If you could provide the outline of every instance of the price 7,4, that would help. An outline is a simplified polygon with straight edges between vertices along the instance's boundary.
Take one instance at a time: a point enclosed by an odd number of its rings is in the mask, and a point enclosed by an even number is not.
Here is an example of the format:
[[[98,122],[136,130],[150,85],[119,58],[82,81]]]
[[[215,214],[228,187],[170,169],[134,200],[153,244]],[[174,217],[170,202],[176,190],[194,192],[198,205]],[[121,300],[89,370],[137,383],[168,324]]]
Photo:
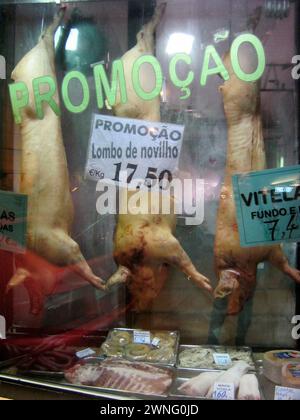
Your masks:
[[[145,177],[145,181],[144,185],[150,189],[154,187],[158,181],[160,185],[160,189],[164,189],[163,184],[164,180],[171,184],[173,178],[172,174],[169,170],[165,170],[158,174],[158,168],[149,167]],[[138,168],[138,164],[132,164],[128,163],[126,168],[127,174],[127,180],[126,178],[127,185],[131,183]],[[122,167],[122,162],[113,165],[117,167],[116,168],[115,176],[112,180],[116,182],[120,182],[120,178]],[[136,187],[139,188],[141,187]]]
[[[271,241],[288,239],[291,240],[292,238],[293,231],[298,230],[300,226],[299,225],[294,223],[297,219],[297,215],[292,215],[286,227],[285,231],[282,232],[281,237],[282,238],[276,238],[276,234],[278,231],[277,227],[279,223],[280,220],[278,219],[272,221],[264,222],[265,224],[270,226],[269,230],[271,234]],[[287,235],[289,231],[289,237],[287,238]]]

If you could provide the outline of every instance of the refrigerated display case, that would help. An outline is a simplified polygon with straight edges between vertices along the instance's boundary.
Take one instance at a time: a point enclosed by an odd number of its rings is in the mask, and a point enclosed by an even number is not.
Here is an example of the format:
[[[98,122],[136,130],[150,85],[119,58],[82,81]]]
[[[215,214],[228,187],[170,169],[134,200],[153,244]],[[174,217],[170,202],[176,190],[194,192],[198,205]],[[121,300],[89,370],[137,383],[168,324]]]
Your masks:
[[[3,0],[0,6],[0,218],[0,383],[19,383],[102,398],[165,398],[206,397],[189,386],[189,379],[202,373],[218,376],[228,369],[238,369],[240,379],[248,372],[257,376],[262,397],[273,400],[275,386],[264,377],[263,352],[287,348],[277,356],[299,363],[299,236],[299,64],[298,1],[279,0],[138,0],[59,1],[45,0]],[[143,388],[129,386],[125,379],[148,374],[161,378],[162,388],[146,382]],[[112,376],[115,370],[126,371],[126,378]],[[181,365],[184,350],[188,365]]]

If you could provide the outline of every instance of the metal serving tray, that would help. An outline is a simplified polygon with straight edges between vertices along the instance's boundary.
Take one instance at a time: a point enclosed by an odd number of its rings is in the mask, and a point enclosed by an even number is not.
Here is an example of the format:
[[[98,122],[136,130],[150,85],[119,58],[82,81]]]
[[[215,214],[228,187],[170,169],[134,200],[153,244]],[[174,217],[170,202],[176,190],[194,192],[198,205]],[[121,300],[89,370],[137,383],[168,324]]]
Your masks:
[[[123,389],[113,388],[99,387],[71,384],[74,386],[84,389],[89,390],[93,390],[97,389],[100,392],[108,393],[119,394],[126,396],[127,395],[139,397],[153,397],[166,398],[169,396],[170,390],[173,384],[175,376],[175,368],[169,367],[163,366],[165,367],[160,367],[171,374],[172,381],[170,386],[164,394],[146,394],[141,392],[122,390]],[[103,361],[103,357],[90,357],[82,360],[80,363],[87,364],[97,364],[102,361]],[[61,383],[65,385],[71,385],[64,377],[61,379]]]
[[[114,391],[110,389],[102,391],[102,388],[79,386],[70,384],[65,381],[56,379],[50,375],[51,377],[42,379],[39,375],[36,378],[33,374],[29,376],[17,376],[10,374],[5,374],[0,372],[0,381],[4,383],[21,385],[33,388],[44,389],[61,393],[62,392],[81,395],[103,399],[116,400],[121,400],[125,401],[130,400],[141,400],[145,399],[145,395],[133,394],[122,391]],[[167,398],[162,396],[147,395],[147,400],[164,400]]]
[[[218,346],[208,345],[180,345],[178,350],[176,366],[178,370],[187,371],[222,371],[227,370],[233,366],[228,366],[228,368],[219,366],[214,366],[192,367],[184,367],[180,365],[180,361],[179,357],[181,353],[185,350],[192,349],[209,349],[216,353],[229,353],[233,351],[241,351],[245,352],[250,353],[251,361],[250,365],[251,367],[251,372],[256,372],[255,362],[254,362],[252,349],[249,347]]]
[[[169,397],[182,400],[189,400],[193,399],[202,400],[210,400],[204,397],[200,397],[188,396],[179,391],[179,387],[190,379],[199,375],[202,373],[211,372],[217,372],[213,369],[198,369],[192,370],[194,369],[182,370],[181,369],[176,371],[176,376],[171,387]],[[256,374],[259,384],[259,388],[262,400],[266,399],[265,398],[262,389],[261,377]]]
[[[190,379],[199,375],[202,373],[209,372],[215,372],[215,370],[209,369],[192,369],[188,368],[190,369],[181,369],[176,371],[176,376],[171,387],[170,394],[168,395],[172,398],[188,400],[192,399],[203,400],[207,400],[206,398],[202,397],[187,396],[180,391],[179,392],[179,387],[189,380]],[[184,346],[187,347],[192,347],[190,346]]]
[[[177,360],[179,346],[180,338],[180,334],[178,331],[160,330],[145,330],[136,328],[137,329],[121,328],[116,328],[111,330],[110,330],[107,338],[108,340],[110,336],[113,331],[123,331],[128,332],[133,334],[134,331],[150,331],[151,334],[154,331],[157,333],[166,333],[174,335],[175,337],[174,354],[172,358],[169,363],[149,361],[145,359],[137,361],[162,367],[175,367]],[[130,361],[135,361],[130,358],[128,358],[124,355],[121,357],[123,358]],[[102,354],[101,351],[100,349],[99,356],[103,355]]]
[[[64,372],[33,371],[34,370],[23,371],[21,370],[17,372],[18,375],[17,380],[18,382],[35,383],[36,385],[47,386],[50,384],[58,388],[67,389],[72,389],[79,393],[95,395],[101,394],[114,395],[117,397],[119,395],[124,398],[129,397],[130,399],[141,398],[158,399],[165,399],[168,397],[175,378],[175,368],[171,367],[161,366],[161,368],[170,373],[172,381],[165,393],[161,394],[157,393],[149,394],[134,391],[129,391],[116,388],[93,386],[79,385],[71,383],[66,380]],[[96,364],[100,363],[104,360],[102,356],[98,357],[88,357],[83,359],[78,363],[85,364]],[[0,380],[4,378],[13,380],[16,379],[16,373],[12,375],[8,371],[0,372]]]
[[[163,395],[146,395],[138,393],[109,388],[95,387],[86,386],[71,384],[65,380],[64,372],[56,372],[24,371],[19,371],[15,373],[9,373],[9,369],[4,369],[0,374],[0,381],[27,385],[62,391],[103,398],[129,400],[136,399],[143,399],[146,397],[150,400],[159,399],[164,400],[168,399],[185,400],[197,399],[198,400],[206,400],[202,397],[190,397],[183,394],[177,389],[189,379],[205,372],[214,372],[214,369],[177,369],[173,367],[161,366],[172,371],[173,381],[167,393]],[[261,396],[264,401],[266,395],[269,399],[273,399],[274,393],[274,385],[270,383],[272,389],[267,396],[265,386],[266,379],[260,372],[260,365],[258,362],[257,367],[258,372],[257,377],[259,381]],[[83,360],[87,363],[93,360],[96,364],[104,359],[101,357],[90,357]],[[180,346],[185,348],[194,346]]]

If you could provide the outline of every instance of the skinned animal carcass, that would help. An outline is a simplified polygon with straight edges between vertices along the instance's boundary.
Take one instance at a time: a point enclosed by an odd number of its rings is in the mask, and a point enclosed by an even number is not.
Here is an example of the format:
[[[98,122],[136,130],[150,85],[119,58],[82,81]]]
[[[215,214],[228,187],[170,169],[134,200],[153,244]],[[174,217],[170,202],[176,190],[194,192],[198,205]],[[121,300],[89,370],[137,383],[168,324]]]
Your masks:
[[[42,264],[32,264],[32,252],[55,266],[69,267],[94,286],[100,289],[104,289],[104,285],[101,279],[94,274],[84,258],[77,243],[70,237],[70,233],[73,220],[73,205],[71,197],[66,155],[63,142],[60,117],[56,115],[48,105],[43,107],[44,117],[40,120],[36,115],[32,80],[44,76],[51,76],[56,82],[54,42],[54,34],[64,15],[64,9],[61,9],[51,25],[46,30],[35,47],[25,55],[17,65],[12,74],[12,79],[16,82],[25,82],[29,91],[29,102],[22,112],[22,121],[20,127],[22,146],[22,162],[20,192],[28,196],[27,240],[28,258],[24,255],[20,257],[21,263],[15,274],[8,284],[7,291],[23,283],[29,291],[32,312],[37,313],[41,311],[45,297],[53,292],[57,282],[56,275],[49,276],[48,270],[44,269]],[[54,102],[59,103],[57,91],[53,96]]]
[[[114,241],[115,246],[114,253],[115,260],[119,267],[117,271],[107,283],[107,287],[124,282],[127,286],[133,299],[133,310],[140,311],[145,310],[159,294],[169,275],[170,266],[176,267],[185,274],[199,287],[207,291],[212,292],[209,280],[198,272],[178,241],[173,234],[176,226],[176,217],[174,211],[169,214],[151,214],[151,204],[149,205],[148,214],[130,215],[131,214],[119,215]],[[121,103],[120,97],[114,109],[114,115],[121,117],[133,118],[155,122],[160,121],[160,97],[147,101],[140,98],[134,91],[131,77],[133,64],[136,60],[144,55],[154,55],[155,45],[154,37],[156,28],[164,13],[167,4],[161,4],[156,9],[154,15],[148,24],[144,25],[137,37],[137,44],[122,57],[124,67],[128,99],[125,104]],[[145,91],[151,91],[155,83],[152,69],[145,65],[140,70],[140,83]],[[148,195],[150,203],[152,199],[160,200],[162,193],[144,191],[143,195]],[[128,194],[128,200],[136,191]],[[172,201],[169,207],[175,206]]]
[[[215,246],[215,266],[219,283],[214,293],[217,299],[228,297],[229,301],[227,310],[229,315],[236,315],[242,310],[246,302],[253,296],[256,285],[257,265],[266,260],[300,284],[300,272],[291,267],[280,245],[242,248],[240,243],[234,199],[233,195],[232,176],[236,174],[240,174],[264,170],[266,166],[266,160],[260,104],[260,82],[245,82],[239,79],[234,72],[231,63],[229,52],[225,57],[224,62],[230,77],[220,89],[223,97],[224,107],[228,130],[227,160],[224,184],[221,191],[220,201],[217,222]],[[241,64],[246,71],[250,73],[255,69],[256,62],[253,51],[246,46],[240,49],[241,54],[240,58]]]

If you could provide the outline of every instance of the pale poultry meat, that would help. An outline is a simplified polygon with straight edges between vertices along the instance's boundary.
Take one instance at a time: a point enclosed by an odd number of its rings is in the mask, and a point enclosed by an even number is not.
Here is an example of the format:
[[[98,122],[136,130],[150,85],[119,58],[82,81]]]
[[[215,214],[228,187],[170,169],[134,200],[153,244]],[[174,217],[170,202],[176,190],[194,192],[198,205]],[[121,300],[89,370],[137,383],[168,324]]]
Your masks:
[[[238,391],[242,377],[247,374],[250,369],[250,367],[247,363],[243,361],[238,361],[240,362],[235,363],[233,367],[226,371],[221,374],[217,379],[214,384],[212,384],[206,396],[206,398],[213,398],[214,392],[214,385],[215,383],[226,384],[233,384],[235,393]]]
[[[264,170],[266,166],[266,160],[260,103],[260,82],[245,82],[236,77],[231,64],[229,52],[224,59],[224,63],[229,73],[230,78],[220,88],[223,98],[225,114],[227,122],[228,134],[227,159],[224,185],[222,187],[217,221],[215,247],[215,267],[219,282],[214,294],[217,299],[228,297],[228,303],[227,314],[232,315],[238,314],[243,308],[246,302],[253,297],[256,285],[257,265],[266,260],[300,284],[300,272],[291,267],[280,245],[243,248],[240,244],[235,205],[233,196],[232,175]],[[246,72],[251,73],[256,67],[256,58],[250,47],[244,46],[240,51],[240,62]]]
[[[105,289],[102,280],[94,274],[84,258],[77,243],[70,236],[73,217],[73,205],[71,196],[66,156],[63,141],[60,117],[55,114],[49,105],[43,107],[44,118],[39,119],[35,112],[35,105],[32,81],[37,78],[44,76],[51,76],[56,82],[54,40],[54,34],[64,15],[65,9],[61,8],[51,24],[42,35],[37,45],[22,58],[13,71],[12,78],[16,82],[22,81],[26,84],[29,91],[29,104],[23,109],[20,130],[22,145],[22,162],[20,192],[28,196],[27,239],[27,247],[30,252],[36,254],[55,266],[69,267],[94,286],[100,289]],[[49,271],[45,270],[42,264],[33,264],[29,254],[27,265],[26,255],[21,257],[22,263],[8,284],[7,291],[23,283],[27,288],[30,296],[32,313],[38,313],[42,309],[45,296],[51,293],[56,285],[55,276],[49,278]],[[59,104],[59,97],[56,91],[52,98]],[[47,89],[43,86],[41,90],[46,93]],[[45,285],[46,276],[48,281]]]
[[[257,378],[255,374],[247,374],[242,377],[242,378],[240,382],[238,396],[238,400],[257,400],[255,401],[261,400],[261,396],[259,388],[259,383]]]
[[[180,386],[178,390],[185,395],[191,397],[198,397],[205,398],[208,393],[210,389],[218,380],[222,373],[218,371],[213,372],[208,372],[202,373],[194,378],[190,379]]]
[[[198,272],[178,241],[173,235],[176,225],[176,217],[173,213],[169,215],[161,214],[156,215],[146,214],[139,215],[119,215],[114,240],[114,256],[119,268],[107,283],[107,287],[120,283],[126,283],[132,297],[133,310],[140,311],[147,309],[161,291],[169,275],[169,267],[173,266],[178,268],[192,281],[199,287],[212,292],[209,280]],[[122,57],[128,95],[128,102],[124,104],[119,100],[114,109],[114,114],[119,117],[134,118],[149,121],[160,121],[160,97],[150,101],[146,101],[138,97],[133,88],[131,79],[133,63],[143,55],[155,55],[155,44],[154,37],[156,28],[165,12],[166,4],[161,4],[156,9],[151,21],[143,26],[137,37],[137,44]],[[140,83],[145,91],[151,90],[155,84],[153,71],[145,64],[140,70]],[[154,197],[152,192],[144,191],[150,196]]]

